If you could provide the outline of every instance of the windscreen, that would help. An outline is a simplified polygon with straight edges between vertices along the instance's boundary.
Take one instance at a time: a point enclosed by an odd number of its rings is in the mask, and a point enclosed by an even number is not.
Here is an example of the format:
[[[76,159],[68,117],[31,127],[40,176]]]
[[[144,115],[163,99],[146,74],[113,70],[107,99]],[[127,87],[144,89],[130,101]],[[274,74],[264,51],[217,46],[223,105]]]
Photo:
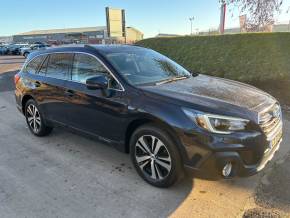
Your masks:
[[[137,49],[132,51],[116,52],[106,54],[107,59],[130,84],[137,85],[142,85],[156,83],[172,78],[181,77],[189,77],[190,73],[184,68],[168,58],[158,53],[148,49]]]

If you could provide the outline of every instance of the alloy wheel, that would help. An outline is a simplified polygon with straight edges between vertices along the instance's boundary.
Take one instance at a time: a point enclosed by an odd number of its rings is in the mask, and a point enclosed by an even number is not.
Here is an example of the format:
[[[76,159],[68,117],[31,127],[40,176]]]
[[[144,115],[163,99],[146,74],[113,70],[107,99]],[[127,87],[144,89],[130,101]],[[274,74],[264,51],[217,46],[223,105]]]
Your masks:
[[[38,110],[35,105],[30,104],[29,106],[28,104],[26,116],[27,116],[27,121],[29,125],[29,126],[34,133],[38,133],[40,131],[41,125],[41,119],[40,114]]]
[[[150,135],[142,135],[137,141],[135,145],[135,156],[137,164],[143,173],[148,176],[152,179],[157,180],[161,180],[167,177],[171,171],[172,165],[170,154],[167,148],[163,142],[158,138],[154,136]]]

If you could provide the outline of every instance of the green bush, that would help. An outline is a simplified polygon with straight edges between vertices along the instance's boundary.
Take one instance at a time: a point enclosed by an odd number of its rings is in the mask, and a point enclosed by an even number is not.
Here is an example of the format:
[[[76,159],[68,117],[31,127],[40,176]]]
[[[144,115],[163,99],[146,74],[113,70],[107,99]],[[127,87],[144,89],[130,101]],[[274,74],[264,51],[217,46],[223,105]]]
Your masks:
[[[196,72],[247,82],[289,79],[290,71],[290,33],[250,33],[248,34],[216,35],[217,36],[193,36],[166,38],[153,38],[140,41],[136,44],[141,46],[151,48],[171,58],[191,71]]]

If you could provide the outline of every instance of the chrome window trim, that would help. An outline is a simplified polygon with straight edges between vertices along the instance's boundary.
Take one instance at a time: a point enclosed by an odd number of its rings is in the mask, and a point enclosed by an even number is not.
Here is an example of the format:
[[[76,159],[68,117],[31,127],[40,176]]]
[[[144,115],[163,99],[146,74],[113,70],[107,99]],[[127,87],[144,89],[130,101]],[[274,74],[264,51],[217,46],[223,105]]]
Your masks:
[[[26,68],[27,65],[36,58],[40,56],[46,55],[57,54],[83,54],[91,56],[97,60],[109,73],[117,82],[120,85],[121,89],[108,88],[108,89],[117,91],[124,92],[125,90],[122,84],[116,77],[112,72],[104,63],[104,62],[94,55],[86,52],[72,51],[63,52],[65,51],[61,52],[51,52],[40,54],[37,55],[30,60],[28,62],[24,64],[21,70],[22,72],[24,68]],[[73,82],[85,85],[87,84],[81,82],[65,79],[59,79],[61,80]],[[46,77],[53,78],[55,77],[51,77],[46,75]],[[54,79],[58,79],[60,78],[56,78]]]

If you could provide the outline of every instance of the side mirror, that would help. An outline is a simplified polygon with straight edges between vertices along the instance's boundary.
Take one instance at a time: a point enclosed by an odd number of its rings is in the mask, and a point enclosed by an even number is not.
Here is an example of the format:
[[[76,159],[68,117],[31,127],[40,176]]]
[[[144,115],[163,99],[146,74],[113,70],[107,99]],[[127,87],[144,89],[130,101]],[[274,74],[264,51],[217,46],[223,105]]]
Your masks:
[[[100,75],[98,76],[92,77],[86,80],[86,84],[87,88],[92,90],[101,89],[107,89],[108,85],[108,81],[107,77],[103,76],[104,75]]]

